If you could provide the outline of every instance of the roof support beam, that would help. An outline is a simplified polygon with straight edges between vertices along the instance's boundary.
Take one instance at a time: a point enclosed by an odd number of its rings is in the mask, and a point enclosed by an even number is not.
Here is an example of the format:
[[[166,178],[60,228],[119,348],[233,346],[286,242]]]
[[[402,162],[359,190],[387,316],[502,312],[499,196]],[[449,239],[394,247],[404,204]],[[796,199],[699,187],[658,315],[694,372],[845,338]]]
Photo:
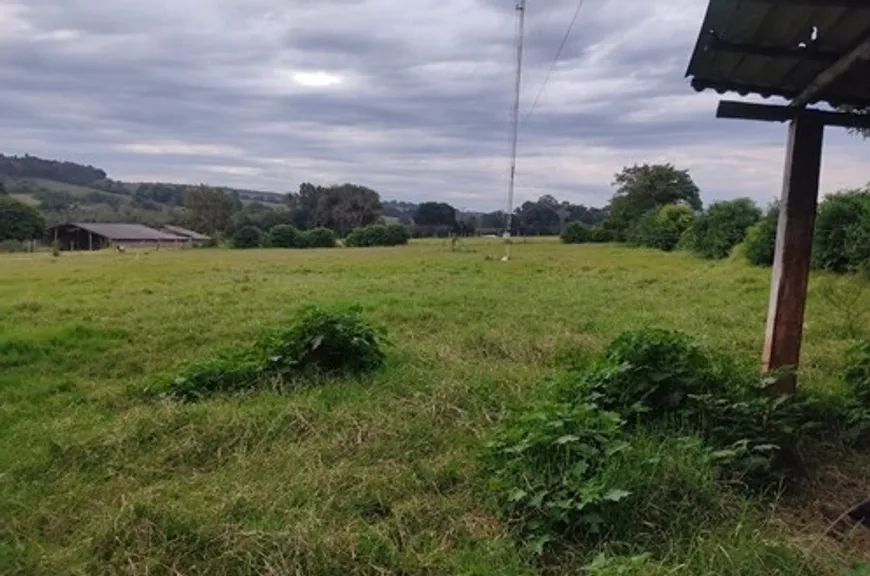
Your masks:
[[[841,58],[831,66],[822,72],[791,102],[791,106],[799,108],[805,107],[809,103],[819,96],[827,88],[859,62],[863,60],[870,60],[870,37],[868,37],[850,52]]]
[[[801,119],[812,120],[827,126],[836,126],[840,127],[870,129],[870,116],[859,114],[843,112],[834,112],[815,110],[809,110],[792,106],[758,104],[734,101],[720,101],[717,111],[717,118],[741,119],[776,122],[786,122]]]
[[[818,198],[824,126],[818,119],[811,117],[800,117],[790,123],[786,162],[776,242],[767,325],[763,356],[763,368],[768,371],[784,368],[797,368],[799,363],[815,221]],[[781,394],[795,393],[795,374],[780,379],[773,387]]]
[[[751,56],[761,56],[770,58],[800,60],[810,60],[834,63],[842,56],[835,52],[818,50],[811,48],[798,48],[775,46],[765,46],[750,44],[738,43],[716,38],[711,41],[712,49],[719,52]]]

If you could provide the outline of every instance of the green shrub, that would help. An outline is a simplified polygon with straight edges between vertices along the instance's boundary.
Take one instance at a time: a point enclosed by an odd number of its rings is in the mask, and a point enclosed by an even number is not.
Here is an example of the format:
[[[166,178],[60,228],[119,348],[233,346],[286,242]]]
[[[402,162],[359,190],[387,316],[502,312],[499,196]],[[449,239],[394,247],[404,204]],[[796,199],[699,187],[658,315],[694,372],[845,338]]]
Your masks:
[[[588,242],[593,243],[609,243],[614,241],[614,236],[612,232],[601,224],[599,224],[588,228]]]
[[[846,355],[846,365],[844,373],[844,381],[853,396],[865,407],[870,409],[870,340],[865,340],[848,351]]]
[[[618,502],[629,495],[623,490],[609,490],[591,483],[607,460],[628,447],[621,430],[622,422],[617,414],[603,411],[593,404],[543,404],[510,420],[495,433],[493,440],[487,443],[483,455],[483,466],[489,477],[488,487],[494,494],[506,519],[516,524],[522,536],[530,541],[530,546],[540,552],[553,537],[582,530],[600,532],[603,520],[602,512],[605,507]]]
[[[779,214],[778,205],[770,208],[762,220],[748,229],[743,243],[744,257],[752,264],[756,266],[771,266],[774,260]]]
[[[365,322],[361,317],[357,308],[342,312],[313,308],[304,312],[297,324],[282,336],[279,344],[271,353],[269,363],[282,372],[327,374],[362,374],[375,371],[382,367],[385,357],[382,347],[383,338],[380,332]]]
[[[543,403],[509,420],[495,432],[494,439],[486,444],[482,458],[484,470],[488,475],[487,488],[494,494],[502,514],[531,551],[538,554],[571,542],[594,544],[605,538],[655,542],[658,536],[652,525],[660,529],[679,524],[688,537],[696,524],[690,520],[711,512],[719,489],[716,471],[720,458],[696,439],[688,437],[666,437],[649,433],[627,435],[619,415],[599,409],[595,404]]]
[[[185,401],[197,401],[215,394],[229,394],[270,388],[279,389],[296,383],[300,378],[314,376],[360,375],[378,370],[385,362],[383,335],[364,321],[356,307],[342,312],[312,308],[303,312],[295,324],[287,331],[266,335],[249,348],[236,348],[190,366],[169,385],[168,392],[171,397]]]
[[[302,233],[302,242],[306,248],[332,248],[336,246],[336,239],[335,234],[331,229],[320,227],[322,228],[315,228]]]
[[[756,223],[761,217],[761,212],[752,200],[744,198],[731,201],[719,202],[712,204],[707,211],[696,219],[693,226],[693,251],[706,258],[717,259],[726,258],[734,247],[742,242],[749,227]]]
[[[692,209],[685,205],[669,204],[644,214],[632,227],[628,232],[628,241],[633,244],[657,249],[670,252],[676,248],[683,233],[692,226],[695,217]]]
[[[566,225],[561,235],[561,239],[563,243],[572,244],[582,244],[590,241],[590,237],[589,228],[585,225],[579,222],[572,222]]]
[[[671,427],[678,432],[686,430],[698,435],[724,458],[723,473],[730,481],[756,488],[766,488],[782,482],[790,464],[788,458],[803,436],[820,423],[806,415],[810,408],[802,397],[777,397],[769,394],[769,381],[759,376],[753,366],[744,366],[704,349],[684,334],[658,329],[649,329],[621,334],[605,350],[601,358],[588,369],[564,378],[557,386],[559,397],[567,402],[595,402],[603,408],[619,413],[628,423]]]
[[[263,236],[261,231],[257,228],[253,226],[245,226],[236,231],[232,238],[232,244],[235,249],[250,249],[260,247],[263,243]]]
[[[394,224],[390,225],[375,225],[357,229],[353,231],[346,237],[344,242],[346,246],[355,247],[395,246],[407,244],[410,238],[409,234],[406,227],[400,224]]]
[[[659,419],[665,414],[683,405],[688,395],[705,393],[715,390],[720,383],[712,361],[706,351],[685,334],[661,329],[648,329],[621,334],[609,344],[593,368],[579,375],[579,381],[572,382],[564,391],[572,401],[596,401],[603,407],[628,415],[634,412],[639,416]]]
[[[865,189],[845,192],[827,197],[820,205],[815,227],[813,259],[815,267],[842,273],[853,271],[870,262],[870,190]]]
[[[268,246],[275,248],[300,248],[305,246],[301,243],[300,231],[290,225],[277,225],[269,231],[268,240]]]

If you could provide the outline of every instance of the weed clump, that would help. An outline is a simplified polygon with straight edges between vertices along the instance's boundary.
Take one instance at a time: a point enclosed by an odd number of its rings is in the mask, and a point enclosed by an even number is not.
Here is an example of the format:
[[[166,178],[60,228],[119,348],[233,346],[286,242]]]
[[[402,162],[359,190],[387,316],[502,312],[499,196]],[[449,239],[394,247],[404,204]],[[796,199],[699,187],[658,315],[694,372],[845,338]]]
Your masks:
[[[362,320],[358,307],[342,311],[311,308],[303,312],[295,324],[287,331],[269,335],[248,349],[228,351],[192,365],[170,384],[168,392],[171,397],[186,401],[196,401],[215,394],[229,394],[270,388],[279,390],[299,383],[300,379],[316,376],[350,376],[371,373],[381,368],[385,361],[383,333]]]
[[[854,397],[839,401],[803,395],[779,398],[768,391],[773,380],[699,345],[684,333],[651,329],[621,334],[594,360],[570,371],[552,385],[553,396],[509,419],[485,446],[482,456],[483,469],[502,513],[528,548],[538,554],[574,543],[594,545],[613,540],[655,547],[656,532],[684,533],[688,539],[697,524],[692,518],[709,513],[712,519],[728,516],[726,501],[738,490],[766,491],[780,489],[800,461],[799,446],[817,430],[838,430],[853,443],[870,431],[870,410],[859,408],[856,398],[870,398],[870,347],[860,347],[851,353],[847,374]]]

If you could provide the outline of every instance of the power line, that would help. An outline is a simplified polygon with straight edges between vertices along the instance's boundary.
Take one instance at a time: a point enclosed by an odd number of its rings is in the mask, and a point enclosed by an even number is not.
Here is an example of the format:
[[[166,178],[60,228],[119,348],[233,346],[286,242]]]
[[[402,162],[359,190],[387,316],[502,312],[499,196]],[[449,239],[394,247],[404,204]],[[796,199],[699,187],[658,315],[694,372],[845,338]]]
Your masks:
[[[586,0],[579,0],[578,4],[568,28],[560,44],[556,54],[549,68],[545,78],[537,93],[532,105],[529,110],[524,116],[522,122],[524,124],[535,110],[544,91],[550,79],[556,65],[569,39],[578,20],[582,8]]]

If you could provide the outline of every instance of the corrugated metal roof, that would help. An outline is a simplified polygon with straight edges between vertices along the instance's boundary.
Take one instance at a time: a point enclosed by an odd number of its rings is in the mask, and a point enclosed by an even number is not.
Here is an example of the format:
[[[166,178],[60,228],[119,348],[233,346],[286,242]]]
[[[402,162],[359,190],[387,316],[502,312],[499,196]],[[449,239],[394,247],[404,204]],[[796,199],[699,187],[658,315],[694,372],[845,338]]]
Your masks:
[[[143,225],[137,224],[101,223],[73,223],[68,226],[73,226],[86,230],[114,241],[187,241],[184,237],[160,231]]]
[[[692,85],[696,90],[713,89],[719,92],[733,91],[745,95],[750,93],[792,99],[798,96],[824,71],[870,37],[870,0],[711,0],[687,74],[693,77]],[[853,68],[812,99],[810,103],[825,101],[833,105],[870,106],[870,60],[858,60]]]
[[[182,227],[170,225],[165,225],[162,229],[170,233],[182,236],[187,237],[194,240],[210,240],[210,237],[197,232],[192,230],[187,229]]]

